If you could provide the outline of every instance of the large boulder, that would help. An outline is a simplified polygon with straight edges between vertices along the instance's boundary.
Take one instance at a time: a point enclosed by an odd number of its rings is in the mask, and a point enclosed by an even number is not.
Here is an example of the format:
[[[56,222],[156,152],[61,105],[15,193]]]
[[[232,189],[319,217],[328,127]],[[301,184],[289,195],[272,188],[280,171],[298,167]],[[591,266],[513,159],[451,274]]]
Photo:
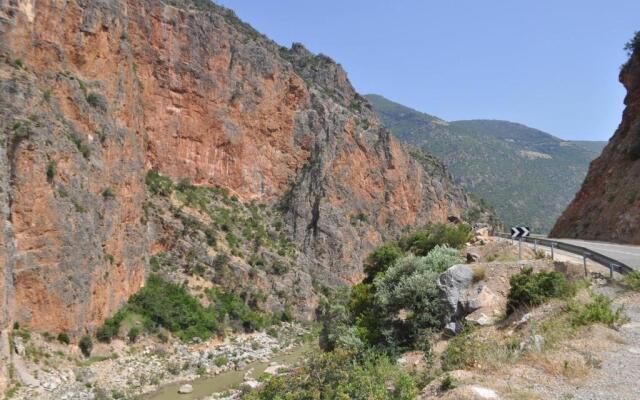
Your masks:
[[[499,314],[504,302],[483,280],[485,266],[477,264],[473,266],[463,264],[459,264],[451,267],[440,275],[437,284],[447,309],[444,318],[445,330],[451,334],[457,334],[462,329],[465,321],[483,325],[491,324]]]

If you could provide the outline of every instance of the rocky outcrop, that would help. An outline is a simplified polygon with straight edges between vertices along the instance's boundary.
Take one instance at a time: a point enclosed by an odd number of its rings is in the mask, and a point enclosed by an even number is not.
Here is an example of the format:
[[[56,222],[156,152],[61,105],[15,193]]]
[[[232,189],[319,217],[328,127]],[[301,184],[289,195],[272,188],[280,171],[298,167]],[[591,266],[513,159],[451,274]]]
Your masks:
[[[621,123],[600,157],[591,163],[588,174],[580,190],[573,201],[557,221],[551,233],[552,237],[566,237],[601,240],[623,243],[640,244],[640,170],[640,50],[635,50],[620,72],[620,81],[627,90],[624,110]],[[635,42],[640,42],[636,35]]]
[[[366,101],[355,92],[342,68],[328,57],[312,55],[300,44],[286,50],[240,21],[231,11],[207,2],[170,0],[59,1],[0,0],[0,128],[4,134],[0,150],[0,302],[2,326],[14,320],[29,328],[51,332],[91,330],[143,285],[149,259],[161,246],[155,242],[146,218],[144,177],[150,168],[177,181],[185,177],[197,185],[225,188],[240,201],[279,205],[285,218],[285,231],[303,252],[313,276],[321,283],[334,284],[360,280],[362,255],[382,241],[410,227],[461,215],[467,205],[467,197],[439,167],[425,169],[384,129]]]

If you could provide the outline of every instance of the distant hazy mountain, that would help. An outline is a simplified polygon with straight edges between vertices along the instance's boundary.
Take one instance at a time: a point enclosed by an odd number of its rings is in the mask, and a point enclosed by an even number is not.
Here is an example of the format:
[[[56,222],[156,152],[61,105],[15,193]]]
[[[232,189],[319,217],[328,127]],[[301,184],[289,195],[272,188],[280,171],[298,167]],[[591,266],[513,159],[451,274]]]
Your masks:
[[[368,99],[387,127],[400,139],[437,156],[447,165],[457,181],[461,183],[472,193],[484,199],[492,206],[507,225],[525,224],[542,233],[548,232],[560,214],[573,198],[586,175],[590,161],[598,156],[606,142],[566,141],[539,130],[516,123],[497,120],[473,120],[448,122],[434,116],[419,112],[378,95],[366,95]]]

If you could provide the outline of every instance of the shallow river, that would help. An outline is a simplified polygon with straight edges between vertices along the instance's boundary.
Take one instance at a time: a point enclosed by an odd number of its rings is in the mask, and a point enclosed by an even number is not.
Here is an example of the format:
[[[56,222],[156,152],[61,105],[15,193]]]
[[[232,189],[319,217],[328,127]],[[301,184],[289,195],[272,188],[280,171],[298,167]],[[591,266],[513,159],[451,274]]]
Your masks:
[[[246,372],[252,369],[250,376],[255,379],[259,377],[269,365],[272,362],[285,365],[291,365],[302,359],[305,353],[315,348],[312,344],[304,344],[289,351],[276,354],[267,363],[258,361],[250,363],[242,370],[230,370],[214,376],[210,376],[202,377],[192,381],[175,383],[163,387],[144,398],[148,400],[196,400],[214,393],[223,391],[237,387],[244,381],[244,376]],[[179,394],[178,390],[184,383],[190,383],[193,387],[193,392],[189,394]]]

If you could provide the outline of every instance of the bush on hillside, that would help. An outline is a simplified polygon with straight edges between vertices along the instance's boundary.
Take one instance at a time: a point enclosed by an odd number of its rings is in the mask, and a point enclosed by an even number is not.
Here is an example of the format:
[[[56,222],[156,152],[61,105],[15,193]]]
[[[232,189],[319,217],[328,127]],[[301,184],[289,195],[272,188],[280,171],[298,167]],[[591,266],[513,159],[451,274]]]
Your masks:
[[[383,273],[398,259],[403,256],[403,252],[396,243],[391,242],[380,246],[367,256],[364,265],[364,271],[366,274],[365,283],[371,283],[378,274]]]
[[[269,400],[274,399],[287,400],[310,399],[352,399],[407,400],[416,398],[418,394],[415,381],[392,360],[386,356],[370,352],[356,353],[343,350],[337,350],[332,352],[311,355],[302,367],[285,376],[279,376],[269,379],[264,386],[243,398],[251,400]]]
[[[63,332],[58,334],[57,339],[60,343],[68,345],[69,343],[70,345],[70,339],[67,333],[66,333]]]
[[[471,227],[466,224],[451,225],[443,224],[433,224],[427,226],[404,238],[399,241],[399,246],[402,250],[410,252],[418,256],[425,256],[434,248],[439,245],[446,245],[453,248],[461,248],[472,239],[471,231]]]
[[[445,306],[437,286],[437,279],[444,270],[462,261],[457,250],[444,246],[436,246],[426,257],[418,257],[411,255],[403,257],[388,269],[386,273],[375,280],[375,301],[380,307],[384,316],[389,322],[383,332],[390,347],[411,348],[416,344],[422,335],[432,329],[440,329],[445,311]]]
[[[154,195],[169,196],[173,193],[174,188],[173,183],[169,178],[161,176],[157,171],[151,170],[147,173],[145,180],[146,185],[149,191]]]
[[[638,291],[640,291],[640,271],[633,271],[632,273],[628,274],[624,277],[622,281],[625,286],[631,290]]]
[[[531,268],[527,268],[510,278],[510,290],[507,301],[507,313],[510,314],[521,307],[537,306],[552,298],[562,297],[570,294],[571,287],[561,273],[554,271],[545,271],[534,273]]]
[[[612,300],[606,296],[601,294],[597,294],[592,297],[591,302],[584,304],[573,302],[568,305],[567,310],[569,312],[571,324],[575,327],[596,323],[601,323],[609,326],[613,326],[625,320],[626,318],[621,307],[614,310],[612,306]]]
[[[80,340],[78,345],[82,353],[85,357],[89,357],[91,353],[93,346],[93,342],[90,336],[84,335]]]
[[[213,312],[207,310],[199,303],[197,299],[190,295],[184,286],[168,282],[156,275],[151,275],[146,284],[141,290],[129,299],[129,310],[139,314],[149,321],[156,325],[161,326],[175,334],[183,340],[190,340],[196,337],[207,339],[218,331],[218,322]]]

